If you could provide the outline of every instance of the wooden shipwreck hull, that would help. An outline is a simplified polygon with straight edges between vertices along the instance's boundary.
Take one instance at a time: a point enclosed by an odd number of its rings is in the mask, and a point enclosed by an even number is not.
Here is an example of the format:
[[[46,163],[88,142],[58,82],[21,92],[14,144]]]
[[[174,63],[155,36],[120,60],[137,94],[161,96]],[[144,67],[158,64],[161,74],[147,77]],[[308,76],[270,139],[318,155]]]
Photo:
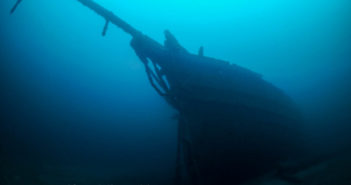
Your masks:
[[[174,63],[177,63],[178,68],[174,68],[167,78],[173,86],[173,95],[177,101],[180,112],[180,145],[181,160],[179,168],[192,177],[184,177],[184,173],[178,178],[183,178],[182,184],[236,184],[249,179],[265,171],[272,169],[281,161],[288,158],[297,148],[300,124],[299,114],[293,102],[280,90],[262,79],[260,75],[235,65],[219,60],[206,57],[188,54],[172,55]]]

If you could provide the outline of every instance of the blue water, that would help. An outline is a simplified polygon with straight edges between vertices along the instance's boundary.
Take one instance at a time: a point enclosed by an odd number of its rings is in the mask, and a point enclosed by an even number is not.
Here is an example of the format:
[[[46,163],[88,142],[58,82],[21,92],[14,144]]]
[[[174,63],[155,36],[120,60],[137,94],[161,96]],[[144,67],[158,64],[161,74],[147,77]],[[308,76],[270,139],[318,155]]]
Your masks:
[[[16,161],[15,170],[23,171],[21,164],[44,166],[66,165],[99,170],[107,168],[119,169],[129,176],[136,174],[161,176],[166,179],[171,177],[174,172],[177,121],[171,118],[177,113],[152,88],[147,79],[144,67],[129,45],[131,37],[111,24],[105,38],[101,34],[105,20],[74,0],[24,0],[13,15],[8,14],[15,1],[0,1],[0,39],[1,139],[2,151],[5,161]],[[263,75],[263,78],[285,91],[298,105],[305,117],[304,128],[305,134],[317,139],[311,142],[327,146],[323,150],[350,145],[351,97],[351,0],[291,0],[287,1],[269,0],[240,0],[232,1],[220,0],[214,1],[208,0],[184,1],[186,0],[152,1],[129,0],[127,1],[95,0],[100,4],[109,9],[132,25],[160,43],[164,41],[163,30],[168,29],[175,35],[181,44],[191,52],[197,53],[199,47],[204,46],[205,55],[229,61]]]

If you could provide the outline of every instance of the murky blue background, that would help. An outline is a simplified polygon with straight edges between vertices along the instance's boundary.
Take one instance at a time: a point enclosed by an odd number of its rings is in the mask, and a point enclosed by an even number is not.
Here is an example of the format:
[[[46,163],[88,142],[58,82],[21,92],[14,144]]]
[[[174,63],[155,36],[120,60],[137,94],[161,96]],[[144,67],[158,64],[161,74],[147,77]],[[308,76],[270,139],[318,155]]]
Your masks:
[[[74,0],[24,0],[12,16],[8,13],[15,1],[0,1],[0,39],[1,143],[4,156],[7,160],[40,165],[51,165],[60,164],[119,169],[127,174],[139,173],[143,174],[152,173],[170,177],[174,169],[176,145],[176,121],[172,118],[176,112],[159,97],[149,84],[143,67],[129,45],[131,37],[111,24],[106,37],[100,37],[105,20]],[[145,1],[137,0],[120,1],[110,0],[95,0],[100,4],[109,9],[144,33],[163,44],[163,31],[168,28],[189,51],[196,53],[200,45],[205,47],[205,55],[226,60],[250,69],[263,75],[265,79],[280,87],[297,102],[305,116],[305,133],[315,139],[311,143],[331,149],[348,146],[350,142],[351,98],[350,82],[351,78],[351,1],[347,0],[243,0],[229,1],[194,0]]]

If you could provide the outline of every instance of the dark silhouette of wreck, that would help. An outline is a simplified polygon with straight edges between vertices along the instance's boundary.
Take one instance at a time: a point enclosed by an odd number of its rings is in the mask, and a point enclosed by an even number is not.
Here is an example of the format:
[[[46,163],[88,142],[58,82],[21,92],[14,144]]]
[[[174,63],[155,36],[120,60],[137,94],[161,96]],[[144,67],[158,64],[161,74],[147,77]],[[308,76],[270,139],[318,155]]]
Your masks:
[[[228,185],[238,184],[270,170],[274,168],[282,161],[289,158],[297,148],[300,124],[299,114],[292,101],[279,89],[262,79],[260,75],[242,67],[220,60],[204,56],[202,46],[197,54],[192,54],[182,47],[169,31],[165,31],[165,41],[163,45],[155,41],[134,28],[112,13],[91,0],[77,0],[106,19],[106,23],[102,33],[105,35],[110,22],[132,36],[131,46],[139,58],[145,66],[147,76],[153,88],[173,107],[179,112],[178,121],[178,145],[175,183],[179,185]]]

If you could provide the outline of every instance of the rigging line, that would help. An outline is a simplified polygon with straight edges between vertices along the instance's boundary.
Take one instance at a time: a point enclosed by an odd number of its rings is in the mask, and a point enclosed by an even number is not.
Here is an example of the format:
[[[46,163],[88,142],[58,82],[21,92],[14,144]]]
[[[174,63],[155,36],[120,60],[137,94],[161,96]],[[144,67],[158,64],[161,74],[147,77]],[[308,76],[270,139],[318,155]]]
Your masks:
[[[17,0],[17,1],[13,7],[10,12],[10,14],[13,14],[17,8],[18,6],[22,1],[23,0]]]
[[[162,77],[163,75],[160,70],[157,66],[155,62],[152,62],[153,65],[156,72],[157,76],[158,77],[160,86],[166,91],[167,91],[168,93],[169,89],[165,81]]]
[[[145,68],[147,75],[148,78],[150,83],[152,86],[157,92],[160,96],[166,96],[167,94],[162,92],[156,85],[154,82],[153,78],[153,75],[156,75],[154,74],[153,73],[147,64],[145,64]]]

